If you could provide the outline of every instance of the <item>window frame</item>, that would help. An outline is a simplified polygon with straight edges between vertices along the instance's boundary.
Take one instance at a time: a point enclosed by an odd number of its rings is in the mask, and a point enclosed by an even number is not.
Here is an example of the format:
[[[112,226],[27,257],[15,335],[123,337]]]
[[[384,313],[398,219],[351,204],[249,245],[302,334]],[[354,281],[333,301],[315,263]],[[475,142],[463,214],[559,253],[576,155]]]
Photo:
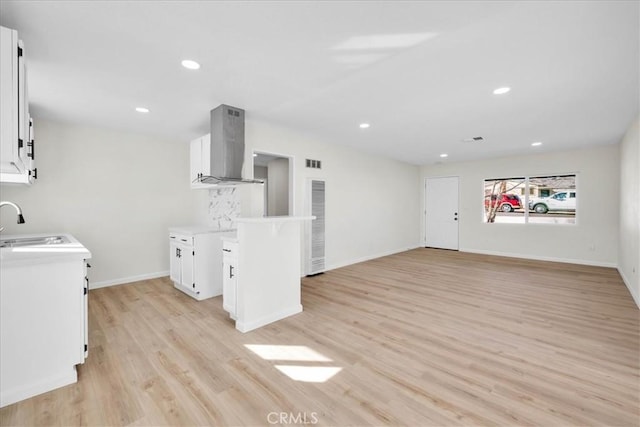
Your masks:
[[[482,223],[494,225],[499,224],[503,226],[520,226],[524,225],[543,226],[577,226],[579,221],[578,217],[578,213],[581,203],[577,196],[577,192],[579,185],[579,172],[569,172],[567,173],[554,173],[524,174],[512,177],[504,178],[484,178],[482,181],[482,201],[481,205]],[[564,177],[571,177],[572,175],[574,179],[574,189],[563,189],[566,194],[566,199],[570,199],[573,192],[576,201],[576,205],[573,218],[573,222],[569,223],[539,222],[530,222],[529,208],[528,208],[530,196],[530,180],[537,178]],[[524,211],[523,222],[487,222],[485,202],[485,193],[487,181],[514,180],[519,179],[524,176],[524,197],[520,196]],[[540,197],[554,197],[552,195]]]

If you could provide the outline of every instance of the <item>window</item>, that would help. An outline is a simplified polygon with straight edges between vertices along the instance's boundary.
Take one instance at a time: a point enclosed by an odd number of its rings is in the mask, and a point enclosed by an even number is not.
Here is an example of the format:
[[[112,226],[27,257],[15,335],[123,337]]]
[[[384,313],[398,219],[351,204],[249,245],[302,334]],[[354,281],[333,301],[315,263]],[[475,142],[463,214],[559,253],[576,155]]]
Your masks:
[[[489,179],[484,181],[484,201],[485,221],[489,223],[499,222],[506,223],[525,223],[524,196],[526,189],[526,178],[522,177],[515,177],[509,178]]]
[[[497,178],[484,180],[484,222],[489,223],[536,223],[575,224],[577,192],[576,187],[576,174],[572,175],[560,175],[525,177]]]
[[[528,222],[537,223],[575,224],[576,210],[576,175],[559,175],[557,176],[542,176],[529,178],[529,187],[531,191],[531,195],[528,201],[529,215]]]

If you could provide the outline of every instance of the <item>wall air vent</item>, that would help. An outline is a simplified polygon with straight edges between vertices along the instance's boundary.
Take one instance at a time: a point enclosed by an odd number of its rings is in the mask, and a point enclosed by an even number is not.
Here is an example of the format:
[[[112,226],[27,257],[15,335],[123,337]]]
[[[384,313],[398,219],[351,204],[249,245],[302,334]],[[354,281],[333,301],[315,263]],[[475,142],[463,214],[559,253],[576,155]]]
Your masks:
[[[321,161],[319,160],[306,159],[306,167],[308,168],[321,169]]]
[[[325,180],[308,179],[307,184],[307,212],[316,217],[314,221],[308,221],[307,230],[307,244],[306,275],[313,275],[321,273],[325,271]]]

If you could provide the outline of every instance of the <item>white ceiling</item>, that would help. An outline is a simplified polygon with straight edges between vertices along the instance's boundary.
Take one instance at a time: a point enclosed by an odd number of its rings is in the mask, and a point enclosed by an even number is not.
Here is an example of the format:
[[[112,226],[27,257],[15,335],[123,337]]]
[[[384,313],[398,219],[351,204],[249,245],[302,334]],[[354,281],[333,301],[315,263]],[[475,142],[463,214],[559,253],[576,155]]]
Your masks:
[[[209,110],[223,103],[246,109],[247,120],[269,121],[335,142],[416,164],[439,162],[439,154],[447,152],[451,161],[570,148],[598,144],[617,143],[639,111],[640,14],[638,1],[471,2],[329,1],[306,2],[122,1],[0,1],[1,24],[18,30],[25,44],[29,66],[29,87],[34,117],[104,126],[186,140],[207,133]],[[202,63],[199,71],[189,71],[179,65],[185,57]],[[512,86],[512,92],[498,97],[491,92],[500,86]],[[482,135],[486,141],[478,145],[461,140]],[[148,106],[150,114],[135,113],[135,106]],[[371,123],[370,129],[359,129],[361,121]],[[532,141],[543,141],[542,147],[531,148]]]

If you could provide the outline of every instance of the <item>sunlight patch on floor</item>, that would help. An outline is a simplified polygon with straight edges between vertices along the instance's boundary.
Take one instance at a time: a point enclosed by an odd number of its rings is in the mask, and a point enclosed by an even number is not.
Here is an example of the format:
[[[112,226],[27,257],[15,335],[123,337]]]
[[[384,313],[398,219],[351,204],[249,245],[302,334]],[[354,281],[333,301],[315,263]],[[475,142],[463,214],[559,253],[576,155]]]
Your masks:
[[[284,345],[261,345],[247,344],[244,346],[265,360],[292,361],[319,362],[331,362],[331,359],[306,346]]]
[[[278,364],[274,365],[276,369],[294,381],[313,383],[324,383],[333,377],[343,369],[341,367],[331,366],[326,366],[334,361],[328,357],[309,347],[300,345],[276,345],[254,344],[244,344],[246,348],[264,360],[278,362]]]
[[[275,367],[281,372],[293,380],[302,382],[323,383],[330,379],[343,369],[339,367],[313,366],[305,366],[283,365],[276,365]]]

